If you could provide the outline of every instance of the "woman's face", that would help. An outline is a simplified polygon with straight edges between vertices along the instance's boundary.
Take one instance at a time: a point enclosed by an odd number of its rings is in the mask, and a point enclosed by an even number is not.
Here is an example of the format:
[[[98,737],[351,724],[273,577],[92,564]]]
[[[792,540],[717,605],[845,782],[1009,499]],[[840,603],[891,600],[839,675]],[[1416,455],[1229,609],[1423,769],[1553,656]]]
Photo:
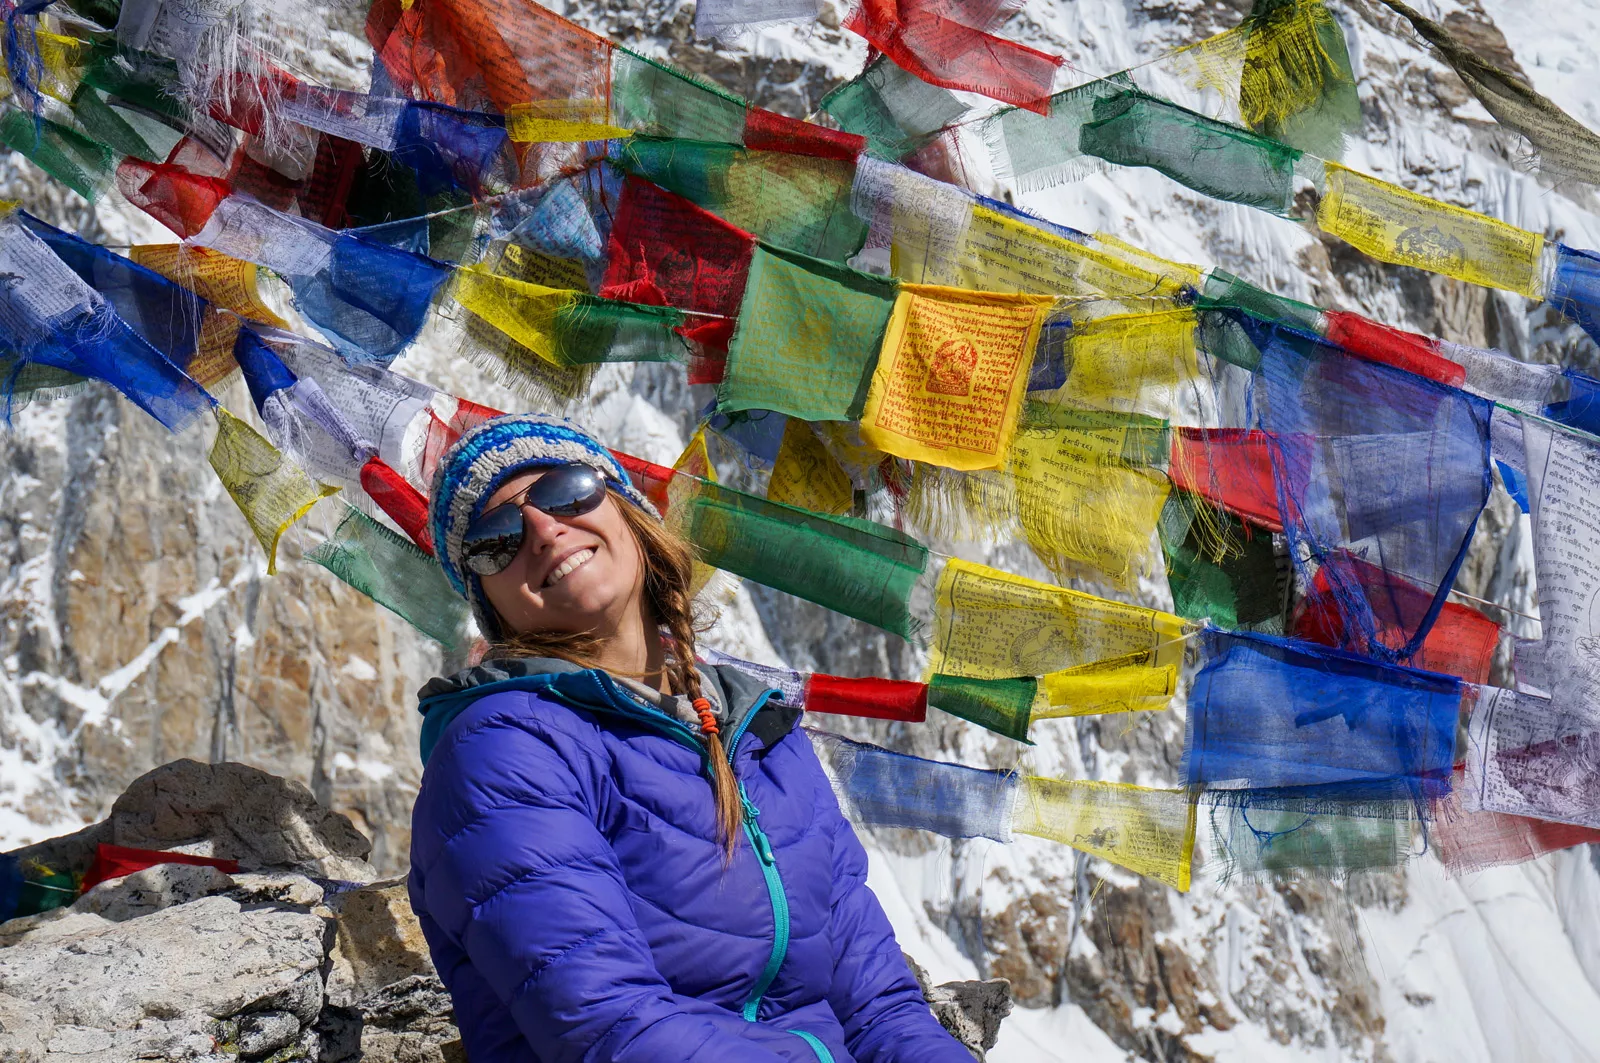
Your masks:
[[[484,593],[508,634],[538,631],[605,634],[618,630],[626,616],[639,605],[643,592],[644,572],[642,552],[622,514],[618,500],[609,492],[600,507],[580,516],[554,517],[526,504],[521,508],[525,540],[509,566],[497,574],[479,577]],[[535,469],[506,481],[488,500],[484,512],[518,496],[549,470]]]

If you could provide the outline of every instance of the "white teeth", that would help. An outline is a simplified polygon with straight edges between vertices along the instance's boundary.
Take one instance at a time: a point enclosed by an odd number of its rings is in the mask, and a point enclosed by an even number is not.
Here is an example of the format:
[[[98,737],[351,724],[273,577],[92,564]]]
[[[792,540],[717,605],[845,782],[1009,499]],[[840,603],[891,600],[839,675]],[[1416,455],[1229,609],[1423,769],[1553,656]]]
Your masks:
[[[546,587],[553,586],[588,561],[594,556],[594,550],[586,548],[568,558],[549,575],[544,583]]]

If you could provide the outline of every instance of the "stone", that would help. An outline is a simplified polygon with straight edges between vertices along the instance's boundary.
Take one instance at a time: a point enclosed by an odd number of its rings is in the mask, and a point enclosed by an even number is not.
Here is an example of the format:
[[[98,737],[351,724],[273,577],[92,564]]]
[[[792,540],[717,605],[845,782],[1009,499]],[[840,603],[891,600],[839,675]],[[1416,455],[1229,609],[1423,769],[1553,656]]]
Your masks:
[[[335,897],[331,905],[337,915],[337,930],[327,985],[329,1003],[344,1007],[354,1006],[387,986],[417,976],[433,976],[435,972],[421,927],[411,908],[404,880],[396,879],[376,883]]]
[[[1011,983],[1004,978],[951,981],[932,986],[926,971],[909,955],[902,956],[916,978],[933,1013],[943,1027],[980,1061],[985,1060],[987,1051],[993,1048],[997,1042],[1001,1023],[1013,1008]]]
[[[222,1059],[237,1056],[214,1054],[212,1047],[231,1019],[238,1030],[252,1030],[261,1045],[278,1038],[283,1045],[297,1041],[322,1012],[325,921],[309,913],[266,907],[246,909],[230,897],[213,895],[140,912],[125,896],[113,902],[107,890],[107,904],[127,918],[117,922],[89,912],[75,912],[20,936],[0,952],[0,1023],[7,1031],[0,1056],[7,1063],[123,1063],[135,1059]],[[246,1018],[267,1014],[291,1016],[294,1028],[285,1038],[283,1021]]]
[[[71,907],[74,911],[93,914],[112,922],[121,922],[204,897],[233,890],[235,880],[217,868],[179,864],[161,864],[126,876],[99,883],[76,900]]]
[[[91,866],[97,845],[106,843],[137,848],[175,851],[237,861],[242,870],[285,869],[324,879],[367,882],[377,876],[365,859],[372,845],[345,817],[321,805],[306,786],[240,763],[205,764],[192,760],[177,760],[153,769],[134,781],[116,800],[107,819],[75,833],[19,849],[13,854],[22,860],[36,860],[58,870],[82,874]]]

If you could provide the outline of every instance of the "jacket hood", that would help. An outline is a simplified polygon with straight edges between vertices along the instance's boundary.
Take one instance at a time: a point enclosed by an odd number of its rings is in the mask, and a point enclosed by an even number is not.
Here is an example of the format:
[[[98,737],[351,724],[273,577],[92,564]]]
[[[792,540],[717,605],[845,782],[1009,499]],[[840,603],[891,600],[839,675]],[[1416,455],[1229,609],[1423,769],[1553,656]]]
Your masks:
[[[637,700],[622,690],[605,671],[583,668],[571,662],[552,658],[513,658],[486,661],[448,676],[433,678],[418,691],[419,711],[424,718],[421,736],[421,754],[424,765],[449,724],[477,699],[503,690],[522,690],[541,693],[565,704],[603,714],[616,713],[621,698],[626,706],[637,706]],[[701,672],[716,682],[722,703],[728,707],[732,734],[746,731],[768,747],[793,729],[801,714],[801,709],[771,700],[782,693],[748,674],[730,666],[700,664]]]

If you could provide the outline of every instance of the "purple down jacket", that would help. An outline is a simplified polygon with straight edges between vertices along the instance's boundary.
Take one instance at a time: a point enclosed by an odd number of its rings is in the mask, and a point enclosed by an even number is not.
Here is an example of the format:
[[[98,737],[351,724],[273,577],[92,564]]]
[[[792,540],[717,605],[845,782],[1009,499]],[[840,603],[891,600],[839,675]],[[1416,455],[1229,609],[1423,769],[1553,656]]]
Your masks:
[[[772,692],[733,668],[714,671],[734,721],[726,732],[746,804],[747,826],[730,866],[723,863],[700,741],[682,723],[620,689],[606,674],[548,660],[499,661],[430,683],[422,692],[425,775],[414,812],[410,896],[442,979],[450,992],[471,1063],[970,1063],[972,1057],[935,1021],[901,955],[884,912],[865,884],[866,858],[792,709],[767,703]]]

